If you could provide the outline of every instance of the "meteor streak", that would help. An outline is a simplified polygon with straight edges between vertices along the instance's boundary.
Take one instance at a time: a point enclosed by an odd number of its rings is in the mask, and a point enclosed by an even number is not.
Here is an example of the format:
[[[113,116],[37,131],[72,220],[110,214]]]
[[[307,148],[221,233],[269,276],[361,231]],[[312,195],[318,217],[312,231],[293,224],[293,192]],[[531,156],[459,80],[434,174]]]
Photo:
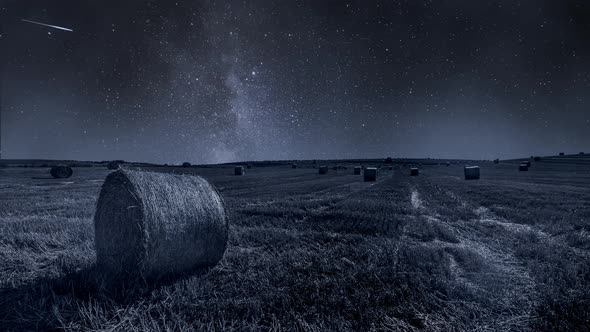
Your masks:
[[[22,21],[35,24],[44,26],[52,28],[66,31],[73,32],[73,30],[68,28],[52,25],[47,24],[34,21],[25,19],[21,19]]]

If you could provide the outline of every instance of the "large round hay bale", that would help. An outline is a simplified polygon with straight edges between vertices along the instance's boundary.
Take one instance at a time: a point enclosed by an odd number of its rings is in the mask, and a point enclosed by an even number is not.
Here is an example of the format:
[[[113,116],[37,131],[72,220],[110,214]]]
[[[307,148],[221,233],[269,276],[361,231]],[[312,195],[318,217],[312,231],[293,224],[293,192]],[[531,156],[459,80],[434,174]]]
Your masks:
[[[236,166],[234,169],[234,175],[239,175],[237,176],[244,175],[245,171],[244,172],[244,167],[242,166]]]
[[[50,173],[52,177],[57,179],[68,178],[72,176],[73,172],[72,168],[68,166],[62,165],[59,165],[51,167],[50,172]]]
[[[465,180],[475,180],[480,179],[480,167],[478,166],[465,166],[464,169]]]
[[[413,176],[418,176],[419,174],[419,169],[417,168],[410,168],[410,175]]]
[[[328,166],[320,166],[318,172],[323,175],[323,174],[327,174],[328,172]]]
[[[112,170],[116,170],[120,168],[120,164],[116,161],[110,161],[107,165],[107,169]]]
[[[377,175],[377,168],[371,167],[367,167],[364,171],[364,180],[365,182],[369,182],[376,181]]]
[[[113,275],[133,275],[151,279],[157,279],[166,275],[190,271],[202,267],[213,266],[221,259],[225,251],[228,237],[228,220],[223,201],[214,187],[201,177],[196,176],[125,170],[121,169],[108,175],[101,189],[94,219],[97,262],[99,269]]]
[[[361,174],[361,170],[362,170],[361,166],[355,166],[354,169],[354,175],[359,175]]]

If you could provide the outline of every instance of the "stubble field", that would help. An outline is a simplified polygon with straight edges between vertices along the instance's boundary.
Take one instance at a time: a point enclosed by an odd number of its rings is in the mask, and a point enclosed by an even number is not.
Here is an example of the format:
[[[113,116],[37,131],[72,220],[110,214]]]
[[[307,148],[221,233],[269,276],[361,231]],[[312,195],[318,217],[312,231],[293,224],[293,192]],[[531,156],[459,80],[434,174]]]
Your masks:
[[[157,171],[199,174],[215,185],[225,199],[230,215],[230,240],[223,260],[213,269],[156,285],[148,284],[111,291],[96,281],[93,215],[100,187],[108,171],[100,167],[76,168],[71,179],[51,180],[44,168],[0,168],[0,330],[138,330],[298,331],[499,330],[590,330],[590,161],[583,158],[547,158],[533,164],[529,172],[517,172],[517,162],[481,163],[482,180],[464,181],[462,165],[422,167],[419,177],[409,177],[409,168],[396,165],[394,170],[380,169],[376,182],[366,182],[350,168],[319,175],[310,163],[301,163],[299,169],[291,169],[289,164],[247,169],[245,176],[234,176],[231,166],[151,169]]]

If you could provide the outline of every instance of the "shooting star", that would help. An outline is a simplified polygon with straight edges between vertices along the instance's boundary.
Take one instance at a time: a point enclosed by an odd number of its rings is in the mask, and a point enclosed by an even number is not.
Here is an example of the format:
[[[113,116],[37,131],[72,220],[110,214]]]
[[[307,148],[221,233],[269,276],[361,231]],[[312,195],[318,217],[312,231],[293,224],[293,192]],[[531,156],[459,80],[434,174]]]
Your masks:
[[[68,28],[52,25],[47,24],[34,21],[25,19],[21,19],[22,21],[39,25],[48,27],[65,31],[73,32],[73,30]]]

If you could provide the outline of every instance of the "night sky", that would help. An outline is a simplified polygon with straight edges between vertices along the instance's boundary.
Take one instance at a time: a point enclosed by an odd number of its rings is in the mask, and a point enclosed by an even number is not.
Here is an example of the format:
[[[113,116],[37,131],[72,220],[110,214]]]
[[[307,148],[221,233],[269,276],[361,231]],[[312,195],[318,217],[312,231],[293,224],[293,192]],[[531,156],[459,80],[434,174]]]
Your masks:
[[[590,151],[590,4],[585,0],[423,1],[320,0],[166,1],[60,1],[0,0],[0,61],[3,158],[35,158],[97,160],[123,159],[132,161],[213,163],[243,160],[391,157],[413,157],[489,159]],[[70,32],[20,21],[26,19],[74,29]]]

